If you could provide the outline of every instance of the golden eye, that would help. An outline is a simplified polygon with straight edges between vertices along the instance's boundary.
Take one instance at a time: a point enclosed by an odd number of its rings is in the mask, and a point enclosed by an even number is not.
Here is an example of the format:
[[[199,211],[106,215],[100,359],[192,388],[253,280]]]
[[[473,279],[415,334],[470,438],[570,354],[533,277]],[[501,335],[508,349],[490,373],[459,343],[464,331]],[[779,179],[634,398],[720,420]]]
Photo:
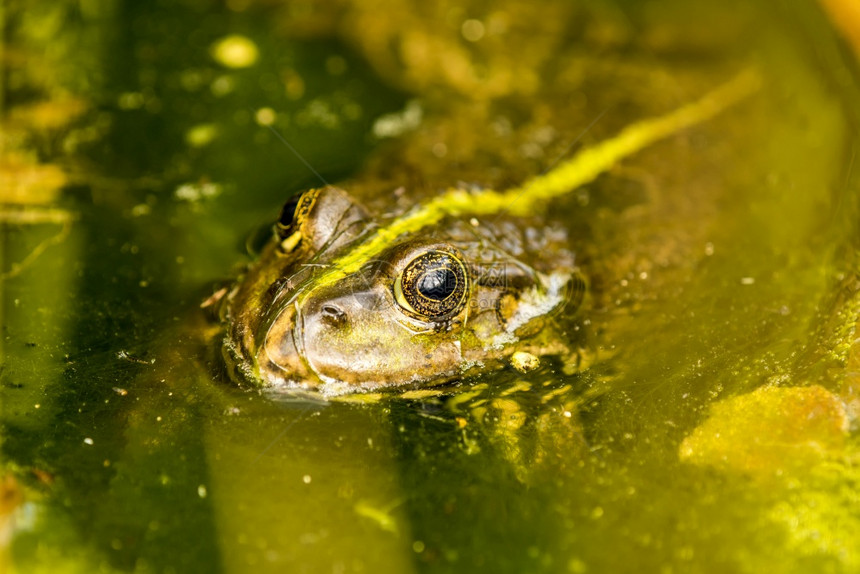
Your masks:
[[[301,239],[301,227],[315,203],[320,190],[314,189],[292,196],[282,207],[279,217],[275,225],[275,229],[284,251],[289,252],[293,250]]]
[[[453,252],[433,250],[421,254],[410,261],[396,279],[393,287],[395,299],[403,312],[412,317],[426,321],[442,321],[458,314],[464,307],[468,299],[470,288],[467,270],[461,259]]]

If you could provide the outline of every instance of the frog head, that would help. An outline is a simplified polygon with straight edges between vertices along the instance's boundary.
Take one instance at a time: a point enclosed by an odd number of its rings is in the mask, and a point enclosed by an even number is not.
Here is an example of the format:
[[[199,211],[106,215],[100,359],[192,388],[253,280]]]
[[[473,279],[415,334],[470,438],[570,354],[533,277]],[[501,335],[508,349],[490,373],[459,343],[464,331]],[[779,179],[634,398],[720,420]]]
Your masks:
[[[392,217],[375,219],[343,190],[332,186],[306,192],[286,202],[267,246],[226,298],[224,355],[240,380],[277,388],[314,390],[332,394],[399,385],[423,386],[441,382],[478,370],[497,368],[516,350],[542,354],[558,347],[549,342],[545,328],[549,315],[567,303],[569,309],[579,305],[584,285],[575,271],[572,255],[563,248],[564,238],[558,230],[541,230],[506,220],[482,223],[449,217],[416,232],[394,236],[383,250],[335,281],[319,281],[320,276],[340,262],[371,235],[383,234]],[[541,269],[520,260],[531,253],[552,267]]]

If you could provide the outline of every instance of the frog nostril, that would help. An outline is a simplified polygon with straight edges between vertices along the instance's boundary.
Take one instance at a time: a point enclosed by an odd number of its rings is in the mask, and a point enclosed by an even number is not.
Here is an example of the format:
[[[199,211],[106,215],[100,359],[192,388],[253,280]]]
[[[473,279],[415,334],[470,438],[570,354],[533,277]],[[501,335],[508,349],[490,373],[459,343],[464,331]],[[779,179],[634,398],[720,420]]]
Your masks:
[[[324,304],[320,310],[321,318],[327,323],[333,326],[342,326],[346,321],[346,314],[342,309],[335,305],[331,304]]]

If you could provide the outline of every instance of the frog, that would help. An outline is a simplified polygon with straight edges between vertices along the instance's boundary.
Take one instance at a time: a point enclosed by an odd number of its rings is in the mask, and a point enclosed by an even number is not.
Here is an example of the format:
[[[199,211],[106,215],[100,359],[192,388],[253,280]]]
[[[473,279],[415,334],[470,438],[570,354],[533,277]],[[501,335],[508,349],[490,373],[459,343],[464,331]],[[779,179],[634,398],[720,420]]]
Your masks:
[[[578,312],[585,298],[587,284],[562,226],[542,225],[539,220],[507,217],[465,219],[448,216],[432,226],[397,237],[379,254],[367,261],[354,273],[333,284],[313,288],[315,273],[332,265],[335,260],[386,223],[345,190],[331,185],[305,191],[285,202],[270,239],[259,257],[225,298],[222,318],[228,325],[222,351],[232,378],[246,384],[261,384],[271,391],[314,391],[326,396],[395,387],[425,387],[510,365],[521,370],[534,370],[541,355],[573,356],[554,329],[553,314]],[[387,213],[388,220],[403,215]]]

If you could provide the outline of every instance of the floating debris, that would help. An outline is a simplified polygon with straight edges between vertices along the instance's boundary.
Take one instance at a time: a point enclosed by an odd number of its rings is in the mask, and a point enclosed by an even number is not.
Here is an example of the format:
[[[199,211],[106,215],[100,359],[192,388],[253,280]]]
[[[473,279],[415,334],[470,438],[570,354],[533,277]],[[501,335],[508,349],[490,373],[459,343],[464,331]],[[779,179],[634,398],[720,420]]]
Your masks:
[[[125,350],[119,350],[116,355],[118,359],[126,361],[133,363],[146,365],[150,365],[155,363],[155,358],[148,360],[133,355]]]
[[[211,54],[214,59],[223,66],[236,69],[249,67],[255,64],[259,57],[259,51],[255,43],[247,37],[239,35],[229,35],[219,40],[212,45]]]
[[[511,365],[518,371],[522,373],[526,373],[534,370],[538,368],[540,364],[539,358],[535,354],[519,351],[512,354],[510,361]]]
[[[212,142],[217,135],[217,127],[213,124],[208,123],[204,124],[198,124],[187,131],[185,135],[185,140],[188,145],[197,148],[203,147]]]
[[[420,104],[416,99],[408,102],[404,110],[395,113],[382,115],[375,121],[372,129],[374,136],[381,139],[396,137],[415,129],[419,126],[423,118],[423,110]]]
[[[373,505],[367,501],[360,501],[354,506],[354,510],[358,515],[369,519],[375,523],[383,530],[395,534],[399,534],[399,530],[396,518],[390,512],[391,508],[380,508]]]
[[[255,113],[255,120],[258,125],[265,126],[269,126],[273,125],[277,117],[276,112],[272,108],[268,107],[264,107],[259,109]]]
[[[222,193],[223,187],[219,184],[208,182],[206,183],[188,183],[180,185],[175,191],[174,195],[178,200],[185,201],[192,203],[197,202],[203,199],[210,199],[216,197]]]

